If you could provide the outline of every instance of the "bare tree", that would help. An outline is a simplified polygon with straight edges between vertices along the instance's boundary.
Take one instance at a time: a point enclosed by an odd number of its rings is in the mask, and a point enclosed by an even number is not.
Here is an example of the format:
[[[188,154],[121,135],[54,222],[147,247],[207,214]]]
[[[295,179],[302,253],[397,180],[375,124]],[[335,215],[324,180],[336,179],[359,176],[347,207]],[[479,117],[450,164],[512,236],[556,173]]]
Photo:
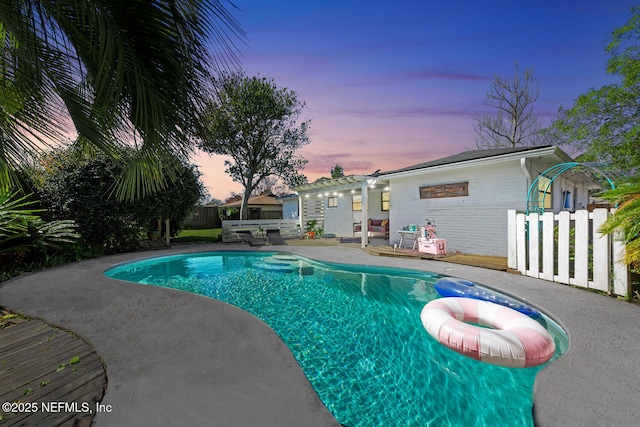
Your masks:
[[[257,196],[269,192],[273,194],[280,194],[288,191],[288,187],[276,176],[267,176],[262,179],[254,188],[251,194],[253,196]]]
[[[516,63],[516,71],[513,79],[507,79],[501,76],[496,76],[491,86],[484,104],[497,109],[497,115],[486,114],[477,118],[474,127],[477,135],[475,140],[477,148],[488,148],[544,145],[547,141],[549,134],[544,131],[533,111],[533,105],[538,98],[540,93],[535,79],[533,75],[533,69],[527,69],[522,76]]]

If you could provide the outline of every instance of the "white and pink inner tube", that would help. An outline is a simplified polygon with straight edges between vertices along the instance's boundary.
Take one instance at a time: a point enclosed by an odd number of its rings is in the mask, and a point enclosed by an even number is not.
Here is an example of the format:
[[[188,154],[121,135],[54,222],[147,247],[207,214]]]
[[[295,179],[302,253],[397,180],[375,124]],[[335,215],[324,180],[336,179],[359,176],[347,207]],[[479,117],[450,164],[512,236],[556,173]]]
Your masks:
[[[428,333],[442,344],[457,352],[474,359],[491,364],[509,367],[528,367],[540,365],[550,360],[555,351],[555,343],[549,332],[537,321],[513,309],[486,301],[459,297],[448,297],[434,300],[425,305],[421,313],[421,319],[424,327]]]

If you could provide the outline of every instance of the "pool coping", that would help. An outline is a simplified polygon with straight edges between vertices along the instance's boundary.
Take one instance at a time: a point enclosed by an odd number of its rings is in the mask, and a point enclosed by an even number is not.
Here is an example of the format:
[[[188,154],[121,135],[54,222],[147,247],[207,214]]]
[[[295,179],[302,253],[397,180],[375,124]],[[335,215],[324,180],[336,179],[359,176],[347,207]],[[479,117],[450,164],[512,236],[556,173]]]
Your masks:
[[[94,419],[96,426],[169,424],[182,425],[234,425],[297,426],[303,419],[306,426],[339,426],[337,422],[320,401],[288,349],[269,327],[250,314],[216,300],[169,289],[141,286],[107,278],[102,272],[113,265],[138,259],[172,254],[208,251],[247,250],[247,246],[232,244],[201,244],[97,258],[15,278],[0,285],[0,305],[76,332],[92,344],[104,360],[109,380],[103,403],[112,407],[112,413],[98,413]],[[640,340],[635,339],[640,307],[623,301],[563,285],[497,271],[437,261],[375,257],[355,248],[298,246],[259,248],[263,251],[290,252],[321,261],[423,270],[472,280],[517,297],[542,310],[568,331],[571,344],[566,354],[542,370],[536,381],[534,393],[534,415],[536,425],[632,426],[637,422],[634,411],[640,391],[640,368],[632,363],[640,352]]]

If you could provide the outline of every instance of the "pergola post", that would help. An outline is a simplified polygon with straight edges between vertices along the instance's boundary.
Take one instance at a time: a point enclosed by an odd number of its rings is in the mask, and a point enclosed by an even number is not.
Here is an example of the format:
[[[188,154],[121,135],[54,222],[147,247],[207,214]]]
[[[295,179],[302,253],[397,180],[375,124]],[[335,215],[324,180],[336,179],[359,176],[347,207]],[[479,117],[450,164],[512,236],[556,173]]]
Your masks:
[[[298,208],[299,208],[298,212],[299,232],[299,237],[302,237],[303,229],[304,231],[303,224],[303,196],[299,194],[298,197]]]
[[[365,248],[368,244],[368,184],[367,179],[363,179],[361,188],[362,194],[362,206],[361,213],[362,211],[361,224],[361,248]]]

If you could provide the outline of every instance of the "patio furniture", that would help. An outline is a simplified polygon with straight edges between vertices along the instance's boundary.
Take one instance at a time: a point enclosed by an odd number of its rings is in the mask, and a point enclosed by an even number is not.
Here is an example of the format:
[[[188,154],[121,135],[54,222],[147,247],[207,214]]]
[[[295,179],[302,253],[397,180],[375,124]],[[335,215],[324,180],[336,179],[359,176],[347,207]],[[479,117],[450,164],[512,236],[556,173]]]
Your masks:
[[[268,243],[272,245],[286,245],[286,242],[282,237],[279,229],[268,229],[266,230]]]
[[[254,237],[250,230],[240,230],[236,232],[238,237],[243,243],[247,243],[251,246],[264,246],[266,243],[264,238],[260,238]]]
[[[417,242],[418,233],[417,231],[405,230],[398,230],[399,235],[400,233],[401,239],[400,237],[399,247],[402,248],[404,247],[405,240],[409,240],[412,241],[413,245],[412,246],[412,250],[415,250]]]
[[[385,219],[377,220],[369,219],[367,222],[367,227],[368,237],[375,238],[382,238],[389,239],[389,220]],[[359,222],[353,224],[353,236],[356,237],[362,230],[362,224]]]

